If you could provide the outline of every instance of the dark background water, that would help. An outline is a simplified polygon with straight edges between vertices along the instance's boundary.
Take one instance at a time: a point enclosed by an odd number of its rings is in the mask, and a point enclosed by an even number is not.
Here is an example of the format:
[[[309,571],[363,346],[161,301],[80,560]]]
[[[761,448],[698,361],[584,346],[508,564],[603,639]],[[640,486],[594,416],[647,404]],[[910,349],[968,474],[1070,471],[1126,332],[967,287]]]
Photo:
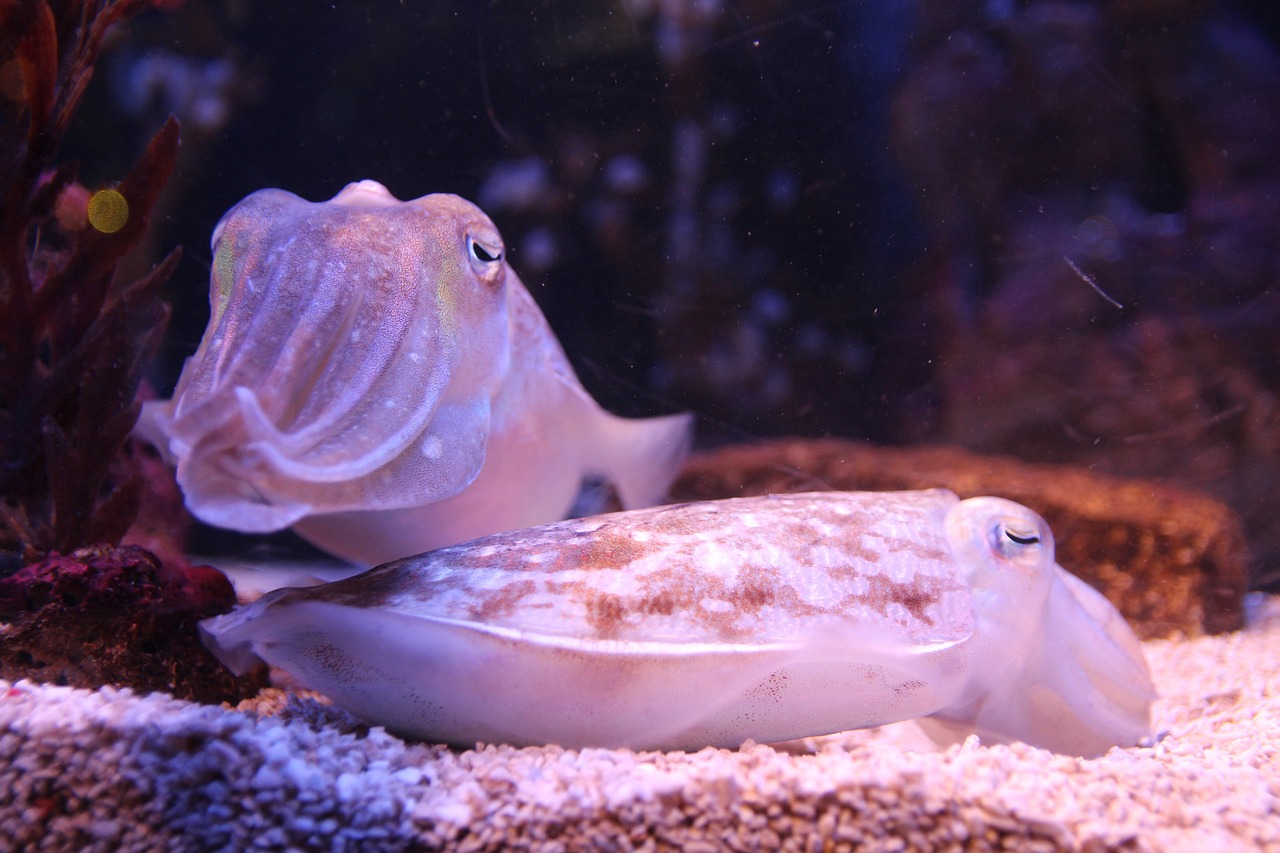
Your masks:
[[[187,253],[168,290],[176,314],[154,384],[167,391],[207,322],[208,236],[221,213],[249,192],[271,185],[322,200],[352,180],[375,178],[403,199],[445,190],[479,201],[505,234],[512,264],[546,312],[587,388],[609,408],[628,415],[694,410],[704,446],[776,435],[840,435],[888,443],[939,442],[1128,475],[1165,478],[1218,495],[1241,511],[1255,546],[1259,584],[1280,581],[1280,407],[1277,277],[1280,272],[1280,17],[1269,2],[1182,0],[987,2],[585,2],[346,2],[331,4],[217,2],[143,15],[115,34],[68,144],[90,187],[118,178],[168,111],[184,119],[183,157],[155,228],[152,254],[180,242]]]

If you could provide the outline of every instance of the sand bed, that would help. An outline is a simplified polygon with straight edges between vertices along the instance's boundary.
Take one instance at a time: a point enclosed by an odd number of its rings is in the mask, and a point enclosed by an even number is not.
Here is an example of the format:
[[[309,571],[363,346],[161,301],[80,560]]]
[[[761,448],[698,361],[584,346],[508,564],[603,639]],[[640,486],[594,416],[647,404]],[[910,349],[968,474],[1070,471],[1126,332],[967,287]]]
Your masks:
[[[1239,633],[1187,641],[1152,641],[1145,645],[1159,691],[1155,743],[1084,761],[1019,745],[986,747],[973,740],[944,752],[908,749],[900,728],[858,732],[773,747],[758,745],[688,754],[492,747],[460,752],[412,743],[366,727],[314,697],[271,691],[235,710],[107,689],[96,692],[0,681],[0,847],[89,850],[244,849],[649,849],[1104,849],[1177,850],[1280,849],[1280,598],[1256,602],[1250,627]]]

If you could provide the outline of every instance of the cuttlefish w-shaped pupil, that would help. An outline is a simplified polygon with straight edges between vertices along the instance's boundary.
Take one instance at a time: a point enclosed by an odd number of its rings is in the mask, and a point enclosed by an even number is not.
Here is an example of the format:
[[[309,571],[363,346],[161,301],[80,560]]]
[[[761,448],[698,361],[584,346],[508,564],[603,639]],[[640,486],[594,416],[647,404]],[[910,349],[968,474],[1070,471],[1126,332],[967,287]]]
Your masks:
[[[495,262],[501,260],[501,250],[490,250],[476,240],[471,240],[470,243],[472,254],[479,260],[483,262]]]
[[[1021,535],[1006,527],[1005,534],[1008,539],[1017,544],[1025,546],[1034,545],[1040,543],[1040,538],[1034,534],[1029,534]]]

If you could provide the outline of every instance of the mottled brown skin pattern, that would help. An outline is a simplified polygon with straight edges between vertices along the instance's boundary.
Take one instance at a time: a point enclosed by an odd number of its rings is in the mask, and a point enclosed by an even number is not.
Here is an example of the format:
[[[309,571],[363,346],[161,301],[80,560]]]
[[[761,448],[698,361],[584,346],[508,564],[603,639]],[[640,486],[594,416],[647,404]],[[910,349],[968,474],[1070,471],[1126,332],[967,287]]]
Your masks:
[[[584,603],[588,620],[595,636],[602,639],[619,639],[626,635],[626,629],[637,617],[685,615],[695,615],[715,639],[734,641],[749,637],[754,623],[741,617],[759,615],[765,607],[778,606],[797,616],[830,614],[834,610],[816,607],[802,600],[796,590],[782,579],[777,569],[747,564],[739,568],[737,582],[730,584],[715,576],[701,576],[685,567],[677,567],[654,573],[640,594],[627,595],[591,590],[586,591]],[[703,609],[698,605],[705,599],[732,602],[733,609],[720,611]]]
[[[870,576],[866,579],[871,583],[872,591],[869,595],[853,597],[853,602],[870,606],[882,615],[887,615],[887,609],[889,604],[900,604],[908,610],[914,619],[932,626],[935,622],[928,614],[927,609],[937,602],[942,593],[957,588],[936,578],[928,577],[918,578],[906,583],[897,583],[882,576]]]
[[[884,490],[946,487],[961,496],[1000,495],[1039,511],[1055,533],[1057,561],[1106,595],[1144,640],[1183,633],[1190,637],[1239,629],[1244,624],[1242,600],[1247,587],[1249,551],[1237,513],[1210,497],[1152,481],[1113,477],[1074,466],[1035,464],[947,447],[884,448],[838,439],[773,441],[757,445],[728,447],[692,458],[670,493],[678,500],[708,500],[807,490],[817,483],[834,490]]]
[[[895,632],[920,641],[960,638],[970,590],[944,539],[939,519],[955,498],[939,496],[936,507],[883,494],[870,501],[855,496],[814,494],[671,506],[578,520],[497,535],[385,565],[339,583],[293,592],[282,602],[316,600],[362,608],[384,607],[430,617],[599,641],[763,642],[788,638],[797,625],[857,616],[876,619]]]

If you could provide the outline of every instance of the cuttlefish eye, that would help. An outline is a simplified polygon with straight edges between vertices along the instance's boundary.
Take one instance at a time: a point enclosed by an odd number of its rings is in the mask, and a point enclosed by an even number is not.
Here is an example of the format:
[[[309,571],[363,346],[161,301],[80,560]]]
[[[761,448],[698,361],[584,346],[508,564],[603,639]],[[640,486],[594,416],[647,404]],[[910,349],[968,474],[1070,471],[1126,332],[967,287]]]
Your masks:
[[[974,565],[995,569],[998,576],[1002,568],[1023,569],[1033,573],[1054,564],[1054,537],[1049,527],[1037,513],[1015,502],[995,497],[976,497],[962,500],[949,511],[945,523],[948,537],[957,553]]]
[[[487,286],[496,288],[503,279],[503,244],[495,229],[486,229],[481,237],[468,232],[466,240],[467,259],[475,276]]]
[[[502,237],[498,236],[497,229],[487,228],[479,234],[467,233],[467,263],[471,265],[471,273],[488,287],[497,288],[503,279],[502,246]]]
[[[1004,558],[1020,562],[1035,563],[1040,560],[1040,545],[1042,540],[1038,529],[1028,524],[1001,520],[993,523],[990,532],[990,540],[993,550]]]
[[[502,258],[502,246],[489,245],[469,235],[468,240],[468,247],[472,260],[486,264],[500,262]]]

